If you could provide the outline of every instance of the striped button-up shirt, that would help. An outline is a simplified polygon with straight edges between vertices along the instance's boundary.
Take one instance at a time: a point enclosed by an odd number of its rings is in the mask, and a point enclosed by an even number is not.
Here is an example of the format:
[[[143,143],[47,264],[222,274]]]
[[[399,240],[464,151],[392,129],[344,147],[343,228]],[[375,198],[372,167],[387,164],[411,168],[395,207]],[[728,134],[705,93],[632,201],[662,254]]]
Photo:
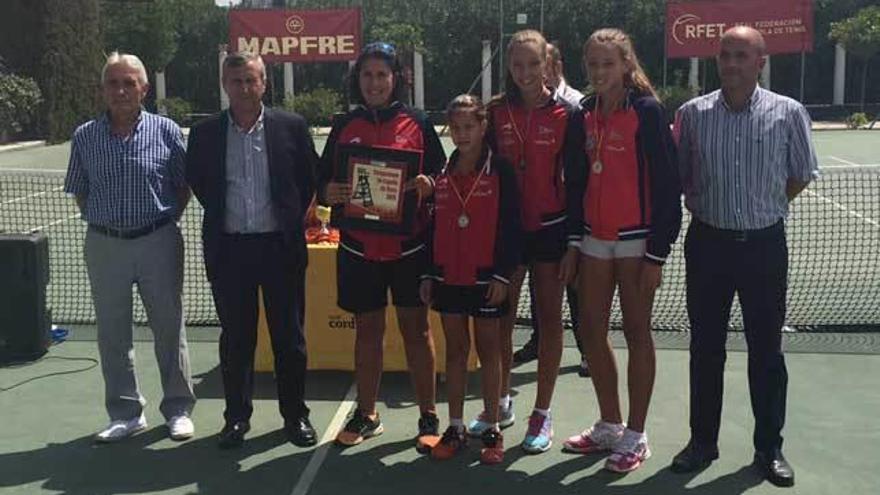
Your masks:
[[[818,176],[818,163],[810,135],[811,121],[804,107],[794,100],[757,87],[743,110],[736,112],[729,108],[720,90],[692,100],[681,107],[676,117],[676,134],[679,140],[679,164],[686,205],[693,215],[703,222],[718,228],[737,230],[759,229],[772,225],[788,214],[786,187],[788,180],[808,182]]]
[[[86,198],[83,216],[88,223],[121,230],[130,230],[144,227],[168,217],[179,217],[177,194],[178,189],[185,187],[184,168],[185,149],[181,129],[171,120],[142,110],[130,135],[122,137],[112,133],[109,118],[105,115],[82,125],[74,132],[64,190],[68,193]]]
[[[270,183],[264,126],[264,110],[260,115],[254,125],[249,129],[243,129],[235,124],[231,113],[228,114],[226,161],[226,177],[227,181],[225,231],[229,233],[266,233],[280,230],[272,208]]]

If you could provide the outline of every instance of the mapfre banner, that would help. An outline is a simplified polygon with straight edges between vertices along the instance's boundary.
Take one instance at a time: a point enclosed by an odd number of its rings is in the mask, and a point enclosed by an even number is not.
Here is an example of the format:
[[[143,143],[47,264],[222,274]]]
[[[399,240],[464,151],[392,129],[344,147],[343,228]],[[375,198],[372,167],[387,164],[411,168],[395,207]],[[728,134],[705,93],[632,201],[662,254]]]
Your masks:
[[[666,52],[668,57],[709,57],[717,54],[721,35],[728,29],[736,25],[749,25],[761,31],[765,39],[769,54],[809,52],[813,51],[813,0],[706,0],[686,2],[668,2],[666,17]]]
[[[348,61],[356,58],[361,49],[362,37],[361,12],[359,8],[352,9],[300,10],[269,9],[265,10],[229,10],[229,52],[245,51],[261,55],[266,62]]]

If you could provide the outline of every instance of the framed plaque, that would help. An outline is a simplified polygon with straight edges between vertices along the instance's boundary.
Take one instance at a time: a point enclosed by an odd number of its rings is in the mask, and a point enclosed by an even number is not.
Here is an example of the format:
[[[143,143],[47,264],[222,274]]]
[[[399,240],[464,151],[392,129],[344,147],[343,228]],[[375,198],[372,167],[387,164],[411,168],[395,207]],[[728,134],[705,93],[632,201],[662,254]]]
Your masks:
[[[405,184],[419,174],[422,152],[418,151],[366,146],[353,144],[342,144],[337,146],[337,157],[334,181],[350,184],[352,191],[352,198],[346,204],[332,208],[331,226],[342,229],[356,229],[397,234],[405,234],[411,232],[416,215],[418,197],[415,190],[405,191]]]

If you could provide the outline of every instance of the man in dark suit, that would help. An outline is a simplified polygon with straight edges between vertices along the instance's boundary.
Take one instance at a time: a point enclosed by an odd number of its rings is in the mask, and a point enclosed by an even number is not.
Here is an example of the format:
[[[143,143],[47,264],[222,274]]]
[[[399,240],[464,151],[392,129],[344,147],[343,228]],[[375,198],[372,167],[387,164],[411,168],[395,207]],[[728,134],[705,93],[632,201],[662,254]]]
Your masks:
[[[280,410],[288,439],[298,447],[316,444],[316,434],[308,418],[309,410],[304,401],[304,384],[306,368],[306,346],[304,336],[304,291],[307,256],[304,234],[304,215],[314,193],[316,153],[306,122],[300,116],[264,107],[262,103],[266,77],[265,67],[260,57],[244,53],[229,55],[224,61],[222,82],[230,101],[230,109],[195,125],[189,136],[186,165],[186,177],[195,195],[205,210],[202,234],[206,269],[221,324],[220,357],[226,404],[224,413],[225,425],[219,435],[219,447],[226,448],[240,447],[249,428],[252,411],[253,368],[258,312],[258,288],[261,288],[273,350]]]

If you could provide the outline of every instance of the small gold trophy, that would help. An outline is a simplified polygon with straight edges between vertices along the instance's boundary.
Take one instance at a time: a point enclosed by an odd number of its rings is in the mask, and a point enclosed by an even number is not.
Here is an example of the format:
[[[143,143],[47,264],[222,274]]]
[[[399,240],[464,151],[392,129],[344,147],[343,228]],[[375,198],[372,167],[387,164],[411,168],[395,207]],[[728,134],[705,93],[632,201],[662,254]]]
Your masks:
[[[329,236],[330,232],[328,227],[331,216],[331,207],[319,205],[317,205],[315,212],[316,216],[321,223],[321,227],[320,234],[323,236]]]

